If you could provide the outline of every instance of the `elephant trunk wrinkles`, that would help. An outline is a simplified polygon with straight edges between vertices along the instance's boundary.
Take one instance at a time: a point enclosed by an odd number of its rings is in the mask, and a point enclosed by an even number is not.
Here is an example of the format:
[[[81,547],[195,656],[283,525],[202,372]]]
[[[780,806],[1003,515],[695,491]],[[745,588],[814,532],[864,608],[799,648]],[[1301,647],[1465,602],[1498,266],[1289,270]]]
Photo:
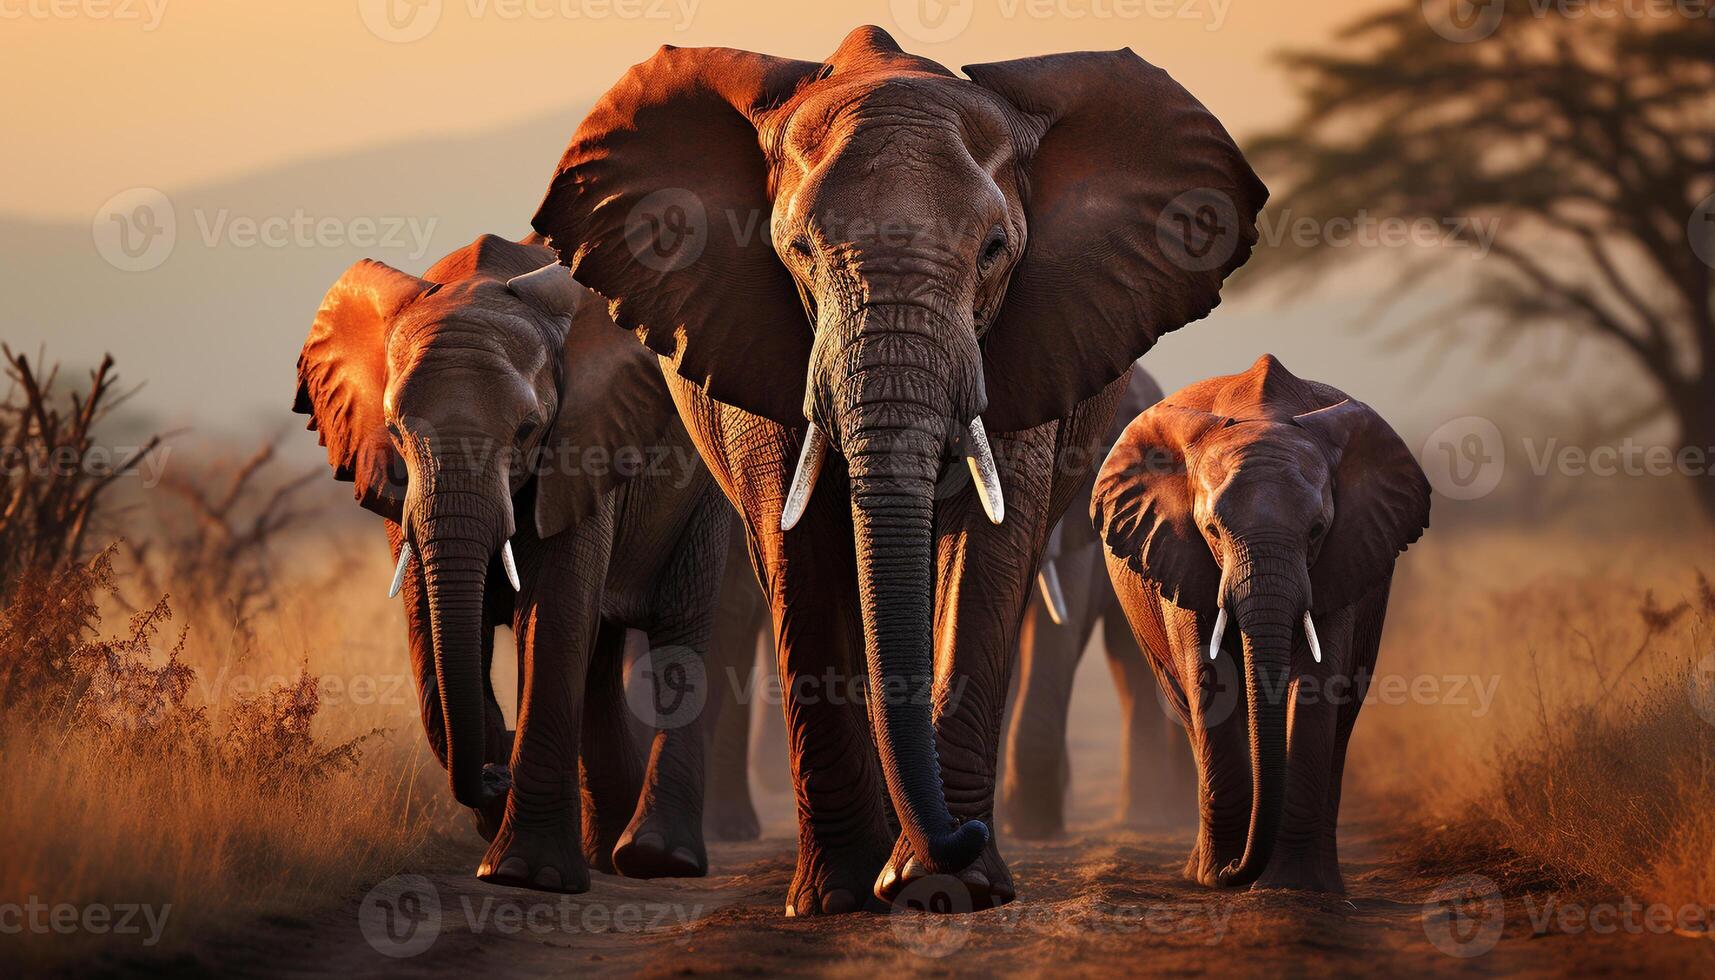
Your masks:
[[[978,820],[957,827],[947,807],[932,722],[933,529],[935,484],[956,425],[945,360],[932,341],[902,343],[900,334],[879,325],[871,311],[852,342],[848,364],[858,365],[837,378],[838,431],[849,469],[859,585],[870,693],[870,718],[892,802],[915,855],[931,873],[954,874],[974,862],[987,844],[988,828]]]
[[[494,505],[486,494],[446,471],[435,473],[436,487],[425,491],[422,517],[416,524],[431,625],[437,685],[441,701],[449,779],[456,800],[477,809],[493,802],[494,792],[484,786],[483,773],[486,738],[486,710],[482,655],[486,575],[504,526],[504,511]]]
[[[1224,886],[1246,886],[1256,881],[1265,870],[1273,851],[1285,802],[1287,745],[1287,706],[1291,656],[1302,612],[1308,600],[1308,585],[1302,557],[1259,557],[1247,553],[1237,557],[1228,571],[1228,600],[1242,634],[1246,694],[1249,711],[1249,738],[1252,784],[1252,808],[1243,856],[1219,871],[1218,882]]]

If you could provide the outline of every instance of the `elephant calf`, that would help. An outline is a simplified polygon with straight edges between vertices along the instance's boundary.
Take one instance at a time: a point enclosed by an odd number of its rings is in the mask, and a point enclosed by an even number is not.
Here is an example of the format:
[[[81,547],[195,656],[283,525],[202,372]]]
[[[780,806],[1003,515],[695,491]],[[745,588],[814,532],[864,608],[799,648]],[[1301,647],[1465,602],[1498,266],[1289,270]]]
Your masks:
[[[640,877],[703,874],[707,865],[701,829],[705,738],[716,722],[719,702],[706,696],[717,665],[704,664],[729,536],[730,512],[679,423],[656,358],[614,326],[599,303],[542,246],[485,236],[436,263],[421,279],[369,260],[352,266],[327,294],[300,358],[297,411],[310,415],[337,477],[354,483],[358,502],[386,518],[397,562],[392,592],[402,591],[425,728],[459,802],[475,809],[491,845],[477,872],[485,880],[555,891],[586,891],[590,866]],[[635,709],[659,725],[645,771],[628,735],[623,648],[627,627],[648,634],[654,706]],[[519,648],[521,685],[516,738],[507,734],[487,676],[496,625],[510,625]]]
[[[1195,382],[1138,416],[1124,432],[1098,475],[1091,511],[1115,590],[1170,702],[1186,724],[1198,768],[1200,827],[1185,875],[1204,884],[1343,891],[1334,838],[1346,747],[1375,664],[1396,557],[1429,526],[1429,483],[1405,444],[1375,411],[1327,385],[1299,379],[1267,354],[1244,373]]]

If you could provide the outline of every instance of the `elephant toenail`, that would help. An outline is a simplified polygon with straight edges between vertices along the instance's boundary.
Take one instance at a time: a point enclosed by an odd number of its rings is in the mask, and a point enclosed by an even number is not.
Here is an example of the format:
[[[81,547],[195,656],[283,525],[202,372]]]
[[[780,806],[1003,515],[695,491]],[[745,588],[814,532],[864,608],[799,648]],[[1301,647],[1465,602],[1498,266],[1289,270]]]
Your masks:
[[[913,857],[906,862],[901,874],[905,881],[912,881],[926,874],[926,868],[919,862],[917,858]]]
[[[987,876],[979,869],[974,866],[969,868],[957,877],[961,882],[976,889],[985,890],[989,888],[991,883]]]
[[[879,890],[883,892],[892,889],[897,882],[899,877],[897,870],[890,865],[883,871],[879,885]]]
[[[672,857],[694,867],[699,867],[701,863],[694,852],[687,847],[681,847],[673,850],[671,854]]]
[[[562,884],[562,878],[558,871],[551,867],[543,869],[537,873],[534,879],[535,884],[543,888],[552,889],[559,889]]]
[[[528,864],[522,857],[512,856],[504,859],[496,868],[494,874],[499,877],[523,880],[528,877]]]
[[[632,843],[634,847],[644,850],[660,852],[665,849],[665,838],[659,834],[653,833],[644,833],[635,837]]]
[[[788,917],[796,917],[797,913],[795,905],[791,903],[787,903],[785,910],[785,915]]]
[[[858,907],[857,899],[850,891],[843,889],[837,889],[829,892],[823,897],[821,905],[822,911],[827,914],[842,914],[855,911]]]

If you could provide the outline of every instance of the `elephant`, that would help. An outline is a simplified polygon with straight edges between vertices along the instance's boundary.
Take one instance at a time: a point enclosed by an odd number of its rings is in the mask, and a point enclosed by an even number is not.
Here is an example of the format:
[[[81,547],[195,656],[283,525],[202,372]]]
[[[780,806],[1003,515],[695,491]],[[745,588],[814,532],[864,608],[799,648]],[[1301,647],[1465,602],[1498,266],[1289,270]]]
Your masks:
[[[390,594],[402,593],[424,728],[458,802],[474,810],[489,845],[476,874],[486,881],[559,892],[587,891],[591,867],[636,877],[700,875],[708,869],[701,824],[705,736],[718,721],[718,701],[669,717],[626,700],[623,648],[627,627],[643,630],[655,646],[645,667],[657,678],[702,678],[706,702],[707,651],[731,521],[730,509],[694,453],[666,392],[660,361],[615,329],[603,310],[540,243],[485,235],[436,263],[420,278],[367,259],[352,266],[327,293],[301,354],[296,412],[309,415],[337,478],[352,483],[359,504],[384,517],[397,566]],[[507,732],[488,677],[497,625],[510,626],[520,656],[517,734]],[[628,718],[644,711],[657,726],[646,770],[626,730]]]
[[[847,913],[892,902],[921,880],[947,880],[952,907],[990,907],[1014,898],[1013,878],[991,834],[1000,725],[1016,636],[1049,531],[1082,482],[1133,364],[1160,336],[1210,312],[1226,276],[1248,258],[1265,189],[1217,120],[1172,79],[1128,50],[1057,55],[967,67],[963,78],[931,60],[905,53],[883,29],[860,27],[820,64],[725,48],[661,48],[605,92],[572,137],[532,223],[581,282],[608,300],[612,318],[672,364],[667,383],[697,449],[740,514],[774,627],[798,817],[797,863],[784,907],[787,916]]]
[[[1395,562],[1429,525],[1430,485],[1407,446],[1375,410],[1328,385],[1298,378],[1269,354],[1240,374],[1211,378],[1185,387],[1131,421],[1099,472],[1090,510],[1114,588],[1165,694],[1185,725],[1198,770],[1199,830],[1184,874],[1205,885],[1343,892],[1335,841],[1346,747],[1376,663]]]
[[[1001,808],[1005,829],[1021,838],[1038,839],[1059,836],[1065,829],[1066,796],[1071,777],[1067,740],[1067,724],[1074,678],[1083,653],[1099,622],[1106,656],[1120,699],[1124,725],[1120,792],[1115,820],[1132,827],[1169,827],[1191,822],[1195,814],[1195,772],[1173,719],[1155,694],[1155,680],[1109,584],[1101,547],[1085,515],[1095,478],[1092,471],[1049,538],[1046,557],[1038,576],[1039,593],[1029,604],[1019,636],[1017,690],[1008,712]],[[1104,458],[1128,422],[1162,397],[1162,389],[1145,370],[1136,368],[1098,453]]]

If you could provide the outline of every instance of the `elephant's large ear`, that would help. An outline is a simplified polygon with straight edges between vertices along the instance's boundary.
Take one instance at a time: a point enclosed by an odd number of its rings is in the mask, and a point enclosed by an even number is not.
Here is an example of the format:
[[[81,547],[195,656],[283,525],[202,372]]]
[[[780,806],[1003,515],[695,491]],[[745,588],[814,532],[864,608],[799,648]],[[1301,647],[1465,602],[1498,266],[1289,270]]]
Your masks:
[[[556,264],[510,280],[506,288],[553,319],[565,338],[561,348],[559,408],[536,461],[536,526],[539,537],[548,538],[582,522],[610,489],[661,461],[652,448],[662,443],[662,434],[677,418],[657,356],[613,326],[599,298],[574,281],[566,267]]]
[[[1380,415],[1363,403],[1348,399],[1325,409],[1296,416],[1294,421],[1323,440],[1333,461],[1333,520],[1311,575],[1313,602],[1318,613],[1348,606],[1385,580],[1397,555],[1418,539],[1429,522],[1430,484],[1408,447]]]
[[[1091,519],[1106,548],[1138,572],[1159,584],[1163,595],[1185,609],[1212,609],[1216,606],[1221,572],[1197,526],[1194,510],[1195,500],[1188,460],[1189,451],[1204,434],[1223,421],[1221,417],[1193,409],[1161,404],[1138,416],[1122,434],[1098,474],[1092,499]]]
[[[404,468],[386,433],[383,402],[386,379],[386,334],[394,318],[413,301],[433,288],[433,284],[370,259],[351,265],[325,296],[298,360],[298,387],[293,411],[311,416],[307,428],[318,433],[337,480],[354,482],[354,495],[362,506],[391,519],[400,520],[406,486]]]
[[[766,111],[781,102],[821,66],[724,48],[681,49],[666,45],[649,60],[633,67],[598,103],[573,136],[533,222],[582,282],[609,300],[614,321],[638,334],[651,350],[671,358],[678,372],[716,399],[786,424],[802,424],[803,385],[813,337],[792,279],[773,251],[768,171],[756,127]]]
[[[1066,415],[1073,405],[1097,393],[1152,347],[1159,337],[1211,312],[1225,277],[1246,261],[1257,238],[1255,219],[1268,193],[1219,121],[1166,73],[1126,50],[1070,53],[965,67],[970,78],[1012,103],[1042,134],[1034,152],[1023,146],[1028,238],[997,319],[984,338],[988,428],[1001,431],[1021,430]]]

